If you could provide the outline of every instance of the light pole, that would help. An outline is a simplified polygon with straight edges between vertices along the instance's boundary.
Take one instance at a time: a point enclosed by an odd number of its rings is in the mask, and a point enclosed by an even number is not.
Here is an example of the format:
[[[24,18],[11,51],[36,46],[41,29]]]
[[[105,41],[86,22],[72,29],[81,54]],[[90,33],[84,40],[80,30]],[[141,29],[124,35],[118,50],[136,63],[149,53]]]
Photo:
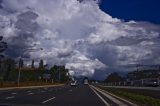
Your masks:
[[[21,73],[22,61],[21,56],[20,59],[19,64],[18,75],[17,84],[19,88],[20,82],[20,77]],[[31,49],[33,48],[29,49],[26,49],[27,52],[28,50],[33,52],[33,50],[43,50],[43,48],[35,49]]]
[[[24,61],[20,58],[19,62],[18,66],[19,64],[18,76],[18,80],[17,83],[19,87],[20,77],[20,73],[21,75],[20,71],[21,73],[22,61]]]
[[[58,74],[59,79],[59,82],[61,82],[61,72],[59,67],[58,70],[59,74],[58,72],[59,76]]]

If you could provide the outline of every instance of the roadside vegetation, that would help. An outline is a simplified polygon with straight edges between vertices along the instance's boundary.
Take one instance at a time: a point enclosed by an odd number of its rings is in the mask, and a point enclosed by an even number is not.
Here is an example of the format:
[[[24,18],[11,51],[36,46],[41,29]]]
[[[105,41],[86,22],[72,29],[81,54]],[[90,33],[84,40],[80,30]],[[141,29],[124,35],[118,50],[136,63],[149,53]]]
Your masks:
[[[102,87],[97,86],[100,88],[116,95],[129,100],[135,103],[140,105],[141,106],[160,106],[160,99],[158,99],[151,97],[138,94],[133,93],[126,91],[116,88],[110,88],[104,87],[106,88]]]
[[[43,59],[39,59],[39,66],[35,66],[35,60],[30,60],[31,62],[29,66],[25,64],[25,63],[23,59],[24,58],[14,59],[4,55],[6,53],[4,53],[5,51],[8,47],[7,43],[3,41],[3,36],[0,36],[0,88],[5,87],[25,86],[33,86],[46,85],[50,85],[62,83],[66,83],[70,80],[69,71],[69,70],[64,67],[66,66],[57,65],[53,65],[50,69],[46,63],[45,65]],[[42,49],[41,47],[40,49]]]
[[[20,64],[20,60],[19,62],[17,62],[12,59],[3,59],[3,68],[0,68],[4,70],[0,70],[0,88],[9,87],[26,86],[34,86],[49,85],[53,85],[63,83],[67,83],[69,81],[70,77],[71,76],[67,75],[68,71],[68,69],[67,69],[63,66],[54,65],[54,66],[50,68],[46,68],[44,64],[43,65],[43,60],[40,60],[39,67],[35,67],[32,60],[32,62],[31,67],[27,66],[29,67],[24,66],[24,64],[21,64],[21,66],[20,71],[18,64]],[[20,82],[18,86],[18,80],[19,70],[20,72]],[[21,63],[23,63],[23,61],[21,58]]]

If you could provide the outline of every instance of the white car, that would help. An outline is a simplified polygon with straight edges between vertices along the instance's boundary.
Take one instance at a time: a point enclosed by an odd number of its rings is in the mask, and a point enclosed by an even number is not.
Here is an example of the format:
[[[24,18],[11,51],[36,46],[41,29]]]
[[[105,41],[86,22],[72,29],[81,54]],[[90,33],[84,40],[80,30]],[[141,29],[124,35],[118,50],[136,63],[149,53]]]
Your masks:
[[[73,81],[75,80],[71,81],[70,85],[73,86],[77,86],[77,81]]]
[[[88,85],[88,80],[86,78],[84,81],[84,85]]]

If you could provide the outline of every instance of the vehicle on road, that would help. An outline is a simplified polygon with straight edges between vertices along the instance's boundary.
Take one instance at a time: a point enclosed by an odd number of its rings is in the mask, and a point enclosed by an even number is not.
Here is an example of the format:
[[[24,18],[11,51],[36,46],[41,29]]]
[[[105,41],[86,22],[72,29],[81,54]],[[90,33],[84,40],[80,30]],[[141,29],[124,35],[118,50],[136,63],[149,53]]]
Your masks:
[[[144,86],[157,87],[159,86],[159,80],[157,79],[151,78],[153,79],[144,79],[143,84]]]
[[[72,80],[70,84],[72,86],[77,86],[77,81],[76,80]]]
[[[84,85],[88,85],[88,79],[85,79],[84,81]]]

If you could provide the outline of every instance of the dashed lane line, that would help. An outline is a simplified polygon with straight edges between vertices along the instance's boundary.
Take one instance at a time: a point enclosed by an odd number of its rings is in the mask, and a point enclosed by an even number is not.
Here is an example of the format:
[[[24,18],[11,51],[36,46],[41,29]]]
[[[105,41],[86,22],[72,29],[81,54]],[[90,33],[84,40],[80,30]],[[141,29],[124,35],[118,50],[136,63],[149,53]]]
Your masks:
[[[28,93],[30,94],[26,94],[29,95],[33,95],[35,93]]]
[[[28,91],[26,92],[30,92],[32,91]]]
[[[41,91],[43,93],[46,91]]]
[[[57,97],[53,97],[51,98],[46,100],[42,102],[43,104],[48,102],[56,98]]]
[[[18,93],[11,93],[12,95],[16,95]]]
[[[14,96],[9,96],[11,97],[7,97],[4,99],[12,99],[16,97]]]

